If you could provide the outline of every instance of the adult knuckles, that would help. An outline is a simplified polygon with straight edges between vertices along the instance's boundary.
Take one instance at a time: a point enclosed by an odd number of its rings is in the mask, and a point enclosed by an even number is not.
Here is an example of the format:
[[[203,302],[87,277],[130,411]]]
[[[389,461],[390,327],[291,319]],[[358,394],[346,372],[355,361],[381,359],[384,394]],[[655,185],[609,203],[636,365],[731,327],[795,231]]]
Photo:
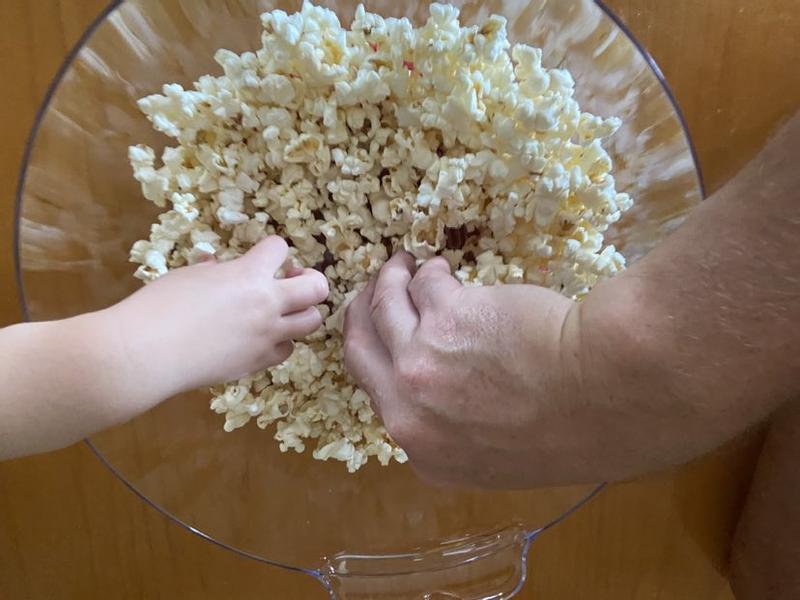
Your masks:
[[[413,293],[413,294],[422,293],[435,284],[436,280],[442,276],[437,271],[431,270],[419,271],[411,280],[408,285],[409,291]]]
[[[437,259],[431,259],[437,263],[435,265],[426,263],[414,276],[409,283],[409,289],[416,293],[425,291],[435,286],[439,283],[453,278],[449,270],[449,265],[445,268],[441,261],[446,265],[446,261]]]
[[[345,337],[343,343],[343,355],[344,353],[345,366],[349,368],[356,357],[361,348],[363,348],[363,343],[359,336],[359,334],[351,329]]]
[[[357,379],[357,376],[363,372],[365,367],[372,355],[371,349],[367,348],[365,341],[365,337],[357,333],[351,333],[344,339],[343,346],[343,356],[345,367],[352,376]]]
[[[380,319],[386,315],[392,302],[393,294],[393,290],[389,289],[381,288],[376,290],[369,305],[370,313],[373,318]]]
[[[391,264],[387,264],[380,273],[378,281],[378,288],[388,287],[391,288],[401,288],[406,289],[412,279],[411,274],[404,268],[400,265]]]
[[[396,374],[399,385],[406,389],[416,392],[423,391],[437,385],[438,373],[435,364],[422,352],[412,351],[404,356],[399,357],[396,363]]]

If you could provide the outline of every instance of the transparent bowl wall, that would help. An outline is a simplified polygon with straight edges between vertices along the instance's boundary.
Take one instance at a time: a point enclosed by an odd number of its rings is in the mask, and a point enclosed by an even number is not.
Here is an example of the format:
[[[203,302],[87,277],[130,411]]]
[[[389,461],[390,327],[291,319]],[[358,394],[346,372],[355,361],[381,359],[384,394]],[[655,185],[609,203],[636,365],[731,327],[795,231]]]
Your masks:
[[[135,491],[160,510],[199,533],[248,556],[314,574],[341,595],[366,598],[389,589],[399,598],[439,589],[461,598],[508,597],[524,581],[524,553],[536,532],[559,519],[594,491],[595,485],[501,493],[440,490],[420,483],[407,466],[369,466],[349,476],[341,463],[317,463],[307,455],[281,454],[271,436],[252,425],[226,435],[221,418],[209,411],[206,391],[173,399],[129,423],[90,440],[98,455]],[[126,256],[132,242],[145,236],[158,211],[142,198],[126,160],[126,147],[139,142],[161,147],[165,142],[136,109],[136,100],[170,81],[188,85],[202,74],[220,72],[211,57],[220,46],[239,52],[259,47],[259,13],[276,8],[294,12],[300,3],[238,0],[130,0],[112,5],[87,33],[54,82],[32,135],[20,182],[17,250],[24,309],[32,321],[58,318],[108,306],[138,288]],[[463,23],[473,23],[494,12],[508,17],[511,39],[543,47],[547,66],[563,65],[575,75],[578,96],[585,110],[621,117],[625,125],[610,144],[619,188],[634,195],[636,207],[609,236],[632,261],[641,257],[674,228],[702,196],[702,185],[683,121],[655,64],[603,6],[590,0],[493,0],[460,2]],[[368,9],[388,16],[406,16],[419,25],[427,16],[427,4],[383,0],[366,3]],[[356,1],[323,2],[349,24]],[[387,579],[411,572],[428,573],[422,576]]]

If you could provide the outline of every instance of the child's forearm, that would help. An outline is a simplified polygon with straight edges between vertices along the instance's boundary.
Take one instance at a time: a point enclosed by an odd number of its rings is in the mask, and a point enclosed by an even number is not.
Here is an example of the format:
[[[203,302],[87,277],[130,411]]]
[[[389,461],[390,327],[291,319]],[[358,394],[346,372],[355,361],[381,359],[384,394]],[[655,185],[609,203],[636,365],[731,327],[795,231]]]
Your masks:
[[[136,381],[105,312],[98,312],[60,321],[22,324],[0,330],[0,379],[4,384],[0,399],[0,460],[64,447],[104,428],[126,420],[159,400],[160,392],[147,384]]]

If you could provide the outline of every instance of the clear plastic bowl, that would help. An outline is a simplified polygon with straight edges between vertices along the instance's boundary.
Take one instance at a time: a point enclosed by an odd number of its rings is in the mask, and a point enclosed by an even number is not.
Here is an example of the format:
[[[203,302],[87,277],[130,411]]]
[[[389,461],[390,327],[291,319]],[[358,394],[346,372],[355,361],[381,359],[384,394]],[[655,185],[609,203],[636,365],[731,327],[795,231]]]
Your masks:
[[[129,423],[94,437],[89,443],[99,457],[136,493],[175,521],[214,542],[249,557],[316,576],[334,598],[508,598],[521,588],[525,578],[525,557],[532,540],[598,491],[597,485],[515,492],[444,491],[419,482],[407,466],[371,464],[350,476],[341,464],[312,461],[309,455],[281,454],[270,435],[253,426],[224,434],[221,419],[208,409],[208,394],[199,392],[173,399]],[[143,199],[127,165],[126,148],[133,143],[165,144],[136,108],[136,100],[170,81],[188,85],[201,74],[219,72],[212,59],[215,49],[253,50],[259,42],[259,13],[275,8],[294,11],[300,3],[245,0],[129,0],[113,3],[82,37],[53,82],[36,121],[22,169],[18,199],[17,260],[22,303],[28,319],[40,320],[64,317],[110,305],[138,288],[126,256],[132,242],[145,235],[157,212]],[[609,236],[632,261],[638,259],[670,232],[703,196],[701,179],[685,125],[658,68],[620,23],[601,3],[588,0],[492,0],[457,2],[467,24],[496,12],[508,17],[511,39],[543,47],[547,66],[565,65],[576,77],[578,97],[586,111],[622,117],[624,124],[610,147],[620,188],[635,197],[636,207]],[[367,3],[367,9],[389,16],[407,16],[418,25],[427,17],[427,4],[381,0]],[[356,1],[320,2],[336,10],[344,23],[351,21]]]

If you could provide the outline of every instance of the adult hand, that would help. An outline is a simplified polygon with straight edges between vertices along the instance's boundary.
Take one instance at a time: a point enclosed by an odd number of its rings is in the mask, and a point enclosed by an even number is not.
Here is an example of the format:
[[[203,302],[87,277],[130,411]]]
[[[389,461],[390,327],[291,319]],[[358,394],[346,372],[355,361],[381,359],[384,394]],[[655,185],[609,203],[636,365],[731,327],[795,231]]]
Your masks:
[[[578,306],[553,292],[526,284],[465,289],[451,276],[446,261],[434,258],[415,272],[413,259],[403,252],[393,257],[348,310],[345,326],[345,361],[355,380],[369,394],[389,433],[406,451],[421,477],[440,483],[507,488],[552,484],[624,479],[686,461],[721,444],[769,415],[777,406],[800,395],[800,291],[797,278],[800,255],[793,246],[800,215],[789,191],[796,189],[797,173],[783,157],[771,154],[775,178],[762,190],[763,162],[757,162],[713,198],[705,202],[669,240],[623,274],[601,284]],[[740,249],[758,247],[761,253],[756,260]],[[793,216],[777,221],[769,215],[782,213]]]
[[[598,284],[584,302],[577,306],[550,291],[527,285],[462,288],[440,258],[427,262],[417,272],[409,255],[397,254],[348,309],[345,332],[345,359],[353,377],[370,395],[390,434],[408,453],[412,464],[423,477],[439,482],[500,487],[622,479],[683,462],[717,446],[765,418],[778,407],[800,396],[800,254],[797,243],[800,227],[800,171],[796,166],[800,135],[800,113],[777,133],[762,153],[730,183],[695,209],[683,225],[657,248],[618,277]]]
[[[345,327],[345,359],[352,376],[365,389],[393,438],[408,452],[412,464],[422,477],[438,482],[504,487],[524,487],[538,482],[572,478],[575,469],[565,471],[561,453],[585,445],[581,439],[564,439],[552,428],[563,427],[583,403],[577,393],[581,373],[576,357],[579,311],[574,303],[551,291],[528,285],[464,287],[451,276],[447,261],[433,258],[415,272],[413,257],[401,251],[388,261],[378,276],[349,306]],[[577,460],[574,451],[569,462]]]

